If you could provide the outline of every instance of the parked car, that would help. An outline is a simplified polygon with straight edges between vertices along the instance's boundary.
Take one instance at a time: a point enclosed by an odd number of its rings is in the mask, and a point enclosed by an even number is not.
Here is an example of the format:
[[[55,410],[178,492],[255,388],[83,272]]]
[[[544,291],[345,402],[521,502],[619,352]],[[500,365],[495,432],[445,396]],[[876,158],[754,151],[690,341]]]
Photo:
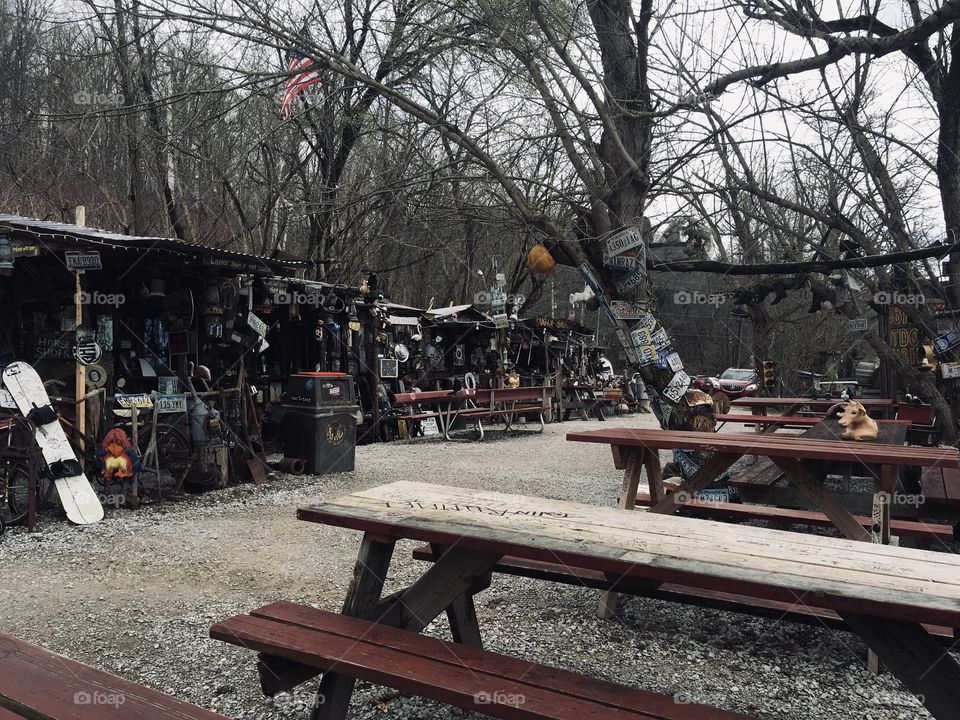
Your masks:
[[[718,377],[709,377],[710,390],[707,391],[713,393],[721,392],[726,395],[732,400],[744,397],[752,397],[757,393],[758,379],[756,370],[748,368],[728,368]]]

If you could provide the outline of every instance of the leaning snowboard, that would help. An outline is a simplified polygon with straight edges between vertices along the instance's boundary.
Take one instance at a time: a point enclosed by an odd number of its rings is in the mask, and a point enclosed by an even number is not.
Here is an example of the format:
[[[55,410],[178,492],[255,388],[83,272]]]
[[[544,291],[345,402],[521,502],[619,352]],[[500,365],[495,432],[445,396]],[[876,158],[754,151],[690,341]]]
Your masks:
[[[97,522],[103,518],[104,512],[99,500],[83,471],[64,432],[39,375],[28,363],[14,362],[7,366],[2,373],[3,384],[13,397],[21,413],[32,421],[37,427],[36,440],[42,452],[50,476],[54,481],[62,504],[69,520],[77,524],[89,524]]]

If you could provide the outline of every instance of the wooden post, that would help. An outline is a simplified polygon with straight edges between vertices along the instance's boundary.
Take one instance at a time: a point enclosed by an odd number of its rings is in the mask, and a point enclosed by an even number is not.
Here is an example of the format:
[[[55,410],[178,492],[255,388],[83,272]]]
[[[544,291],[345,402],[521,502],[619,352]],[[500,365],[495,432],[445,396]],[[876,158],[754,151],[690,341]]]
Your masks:
[[[79,460],[81,467],[85,467],[85,447],[86,413],[85,401],[86,389],[86,367],[77,359],[75,375],[75,387],[76,413],[75,420],[78,437]],[[81,299],[82,290],[81,283],[81,271],[75,271],[75,310],[76,338],[79,342],[83,318]],[[75,211],[75,224],[79,226],[85,226],[85,206],[76,206]]]

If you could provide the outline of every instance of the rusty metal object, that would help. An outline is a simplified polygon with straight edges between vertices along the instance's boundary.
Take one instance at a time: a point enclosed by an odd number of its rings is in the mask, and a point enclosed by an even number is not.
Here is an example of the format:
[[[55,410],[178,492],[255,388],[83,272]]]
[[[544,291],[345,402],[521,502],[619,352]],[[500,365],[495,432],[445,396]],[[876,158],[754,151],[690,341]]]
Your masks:
[[[302,458],[288,458],[286,457],[274,464],[274,467],[282,472],[290,474],[299,475],[305,472],[306,460]]]

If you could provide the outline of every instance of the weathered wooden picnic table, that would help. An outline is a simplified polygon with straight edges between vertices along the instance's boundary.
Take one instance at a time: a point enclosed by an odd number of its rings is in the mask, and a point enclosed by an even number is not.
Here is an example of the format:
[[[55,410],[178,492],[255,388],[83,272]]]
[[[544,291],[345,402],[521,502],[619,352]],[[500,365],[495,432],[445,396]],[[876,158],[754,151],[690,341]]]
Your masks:
[[[297,511],[301,520],[357,530],[365,533],[342,613],[365,622],[290,603],[276,603],[214,625],[210,636],[260,652],[260,676],[265,693],[280,692],[321,673],[319,720],[344,719],[356,677],[505,718],[728,718],[732,715],[700,706],[683,706],[655,694],[614,686],[532,663],[476,650],[482,642],[472,597],[487,587],[500,562],[508,559],[575,568],[589,568],[616,583],[652,586],[677,582],[700,589],[742,592],[757,598],[838,613],[847,628],[862,638],[938,720],[955,720],[960,701],[960,667],[920,623],[960,626],[960,568],[953,555],[745,526],[731,534],[729,525],[698,519],[651,513],[625,513],[615,509],[517,495],[412,482],[399,482],[362,491]],[[381,599],[396,541],[409,539],[430,543],[436,560],[415,583]],[[418,632],[446,611],[455,640],[466,647],[395,630]],[[469,700],[483,691],[482,705]]]

